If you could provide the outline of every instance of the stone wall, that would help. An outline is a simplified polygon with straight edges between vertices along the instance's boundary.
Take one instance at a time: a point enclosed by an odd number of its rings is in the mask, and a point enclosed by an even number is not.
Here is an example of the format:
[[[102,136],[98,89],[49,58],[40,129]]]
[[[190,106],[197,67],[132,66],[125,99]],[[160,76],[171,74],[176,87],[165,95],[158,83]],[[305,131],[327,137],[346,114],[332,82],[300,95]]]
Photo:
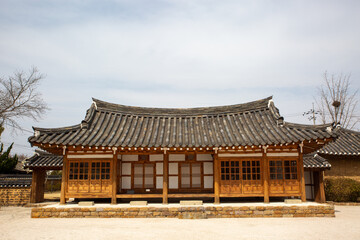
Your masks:
[[[3,187],[5,188],[0,188],[0,206],[22,206],[28,204],[30,200],[30,196],[31,188],[29,187]]]
[[[317,205],[303,206],[299,205],[293,206],[243,206],[239,207],[231,206],[215,206],[177,207],[110,207],[106,208],[94,207],[51,207],[33,208],[31,214],[32,218],[108,218],[169,218],[192,219],[217,218],[236,218],[259,217],[334,217],[335,215],[334,206],[325,204],[321,205]]]

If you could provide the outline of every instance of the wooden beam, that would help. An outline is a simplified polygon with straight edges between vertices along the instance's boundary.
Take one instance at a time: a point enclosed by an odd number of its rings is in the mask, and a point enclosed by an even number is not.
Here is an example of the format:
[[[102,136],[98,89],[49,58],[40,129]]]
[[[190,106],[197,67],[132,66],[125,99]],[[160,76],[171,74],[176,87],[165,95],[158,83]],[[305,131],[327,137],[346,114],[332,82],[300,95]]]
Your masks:
[[[214,203],[216,204],[220,204],[220,167],[219,160],[217,152],[214,155]]]
[[[66,198],[65,194],[67,185],[68,178],[67,180],[67,167],[68,161],[67,162],[67,157],[66,153],[63,157],[63,163],[62,176],[61,187],[60,204],[66,204]]]
[[[269,164],[268,159],[266,153],[267,148],[265,146],[263,149],[263,153],[262,160],[263,158],[262,167],[263,176],[264,196],[264,203],[269,203],[269,180],[270,182],[269,173]]]
[[[301,146],[300,151],[299,158],[298,167],[300,171],[300,186],[301,200],[302,202],[306,202],[306,196],[305,183],[304,172],[303,159],[303,155],[302,148]]]
[[[163,204],[168,204],[168,162],[169,156],[168,152],[166,152],[164,153],[163,164],[163,197]]]
[[[117,192],[117,152],[118,151],[114,150],[112,164],[111,162],[112,169],[111,167],[112,176],[111,174],[112,186],[112,193],[111,204],[117,204],[117,200],[116,196]]]

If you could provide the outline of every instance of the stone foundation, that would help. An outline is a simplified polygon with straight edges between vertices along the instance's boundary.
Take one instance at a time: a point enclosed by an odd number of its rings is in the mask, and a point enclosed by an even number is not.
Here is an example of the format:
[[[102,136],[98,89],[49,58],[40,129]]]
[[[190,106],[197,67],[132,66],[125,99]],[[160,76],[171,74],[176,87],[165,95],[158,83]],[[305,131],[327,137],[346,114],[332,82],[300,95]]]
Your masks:
[[[287,206],[205,206],[188,207],[180,206],[174,207],[170,206],[164,207],[107,207],[60,207],[51,207],[33,208],[31,214],[31,218],[116,218],[169,218],[192,219],[219,218],[237,218],[270,217],[335,217],[334,206],[325,204],[309,205],[302,205]]]
[[[30,187],[6,187],[4,188],[0,188],[0,206],[23,206],[29,203],[30,199],[30,195],[31,189]]]

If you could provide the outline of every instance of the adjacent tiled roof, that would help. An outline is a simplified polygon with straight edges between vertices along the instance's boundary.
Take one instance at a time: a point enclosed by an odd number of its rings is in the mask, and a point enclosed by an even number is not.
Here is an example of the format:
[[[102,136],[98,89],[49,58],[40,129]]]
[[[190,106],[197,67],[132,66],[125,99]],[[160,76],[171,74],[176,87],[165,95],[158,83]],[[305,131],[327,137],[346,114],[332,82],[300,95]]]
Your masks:
[[[0,188],[11,187],[30,187],[31,185],[32,179],[32,175],[30,174],[14,174],[10,175],[6,174],[2,174],[1,176],[0,174]]]
[[[329,138],[333,136],[331,124],[315,126],[296,124],[284,122],[273,102],[272,97],[244,104],[216,107],[192,108],[184,109],[149,108],[127,106],[109,103],[95,99],[81,124],[68,127],[47,129],[34,127],[35,134],[28,139],[31,144],[52,144],[69,146],[73,145],[78,146],[135,147],[210,147],[283,144],[298,142],[306,140]]]
[[[331,168],[331,164],[324,158],[320,156],[316,153],[311,153],[303,155],[303,162],[304,168]]]
[[[63,163],[63,157],[44,152],[42,151],[36,150],[36,152],[33,156],[26,160],[25,164],[24,165],[25,168],[33,168],[38,167],[45,168],[49,170],[61,168]]]
[[[322,154],[333,155],[360,155],[360,132],[358,132],[346,129],[340,129],[338,132],[338,137],[333,141],[329,143],[322,148],[318,150],[318,153]]]

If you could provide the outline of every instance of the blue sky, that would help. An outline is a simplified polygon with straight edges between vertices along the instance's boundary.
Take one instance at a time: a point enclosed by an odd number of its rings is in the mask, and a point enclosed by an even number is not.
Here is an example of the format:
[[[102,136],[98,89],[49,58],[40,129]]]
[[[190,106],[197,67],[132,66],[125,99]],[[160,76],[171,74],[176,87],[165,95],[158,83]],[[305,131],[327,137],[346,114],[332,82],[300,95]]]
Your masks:
[[[5,78],[17,69],[26,70],[35,65],[46,77],[39,88],[51,110],[38,123],[28,119],[20,120],[22,126],[32,132],[31,126],[48,127],[58,127],[76,124],[82,120],[87,109],[91,104],[91,97],[111,102],[129,105],[159,107],[188,107],[233,104],[256,100],[273,95],[275,103],[286,120],[292,122],[310,123],[301,113],[310,109],[318,87],[322,84],[324,72],[350,74],[354,89],[360,88],[360,46],[360,1],[186,1],[129,1],[13,1],[1,0],[0,5],[0,75]],[[1,138],[6,144],[15,141],[15,152],[30,154],[34,151],[27,142],[30,132],[12,134],[8,128]]]

